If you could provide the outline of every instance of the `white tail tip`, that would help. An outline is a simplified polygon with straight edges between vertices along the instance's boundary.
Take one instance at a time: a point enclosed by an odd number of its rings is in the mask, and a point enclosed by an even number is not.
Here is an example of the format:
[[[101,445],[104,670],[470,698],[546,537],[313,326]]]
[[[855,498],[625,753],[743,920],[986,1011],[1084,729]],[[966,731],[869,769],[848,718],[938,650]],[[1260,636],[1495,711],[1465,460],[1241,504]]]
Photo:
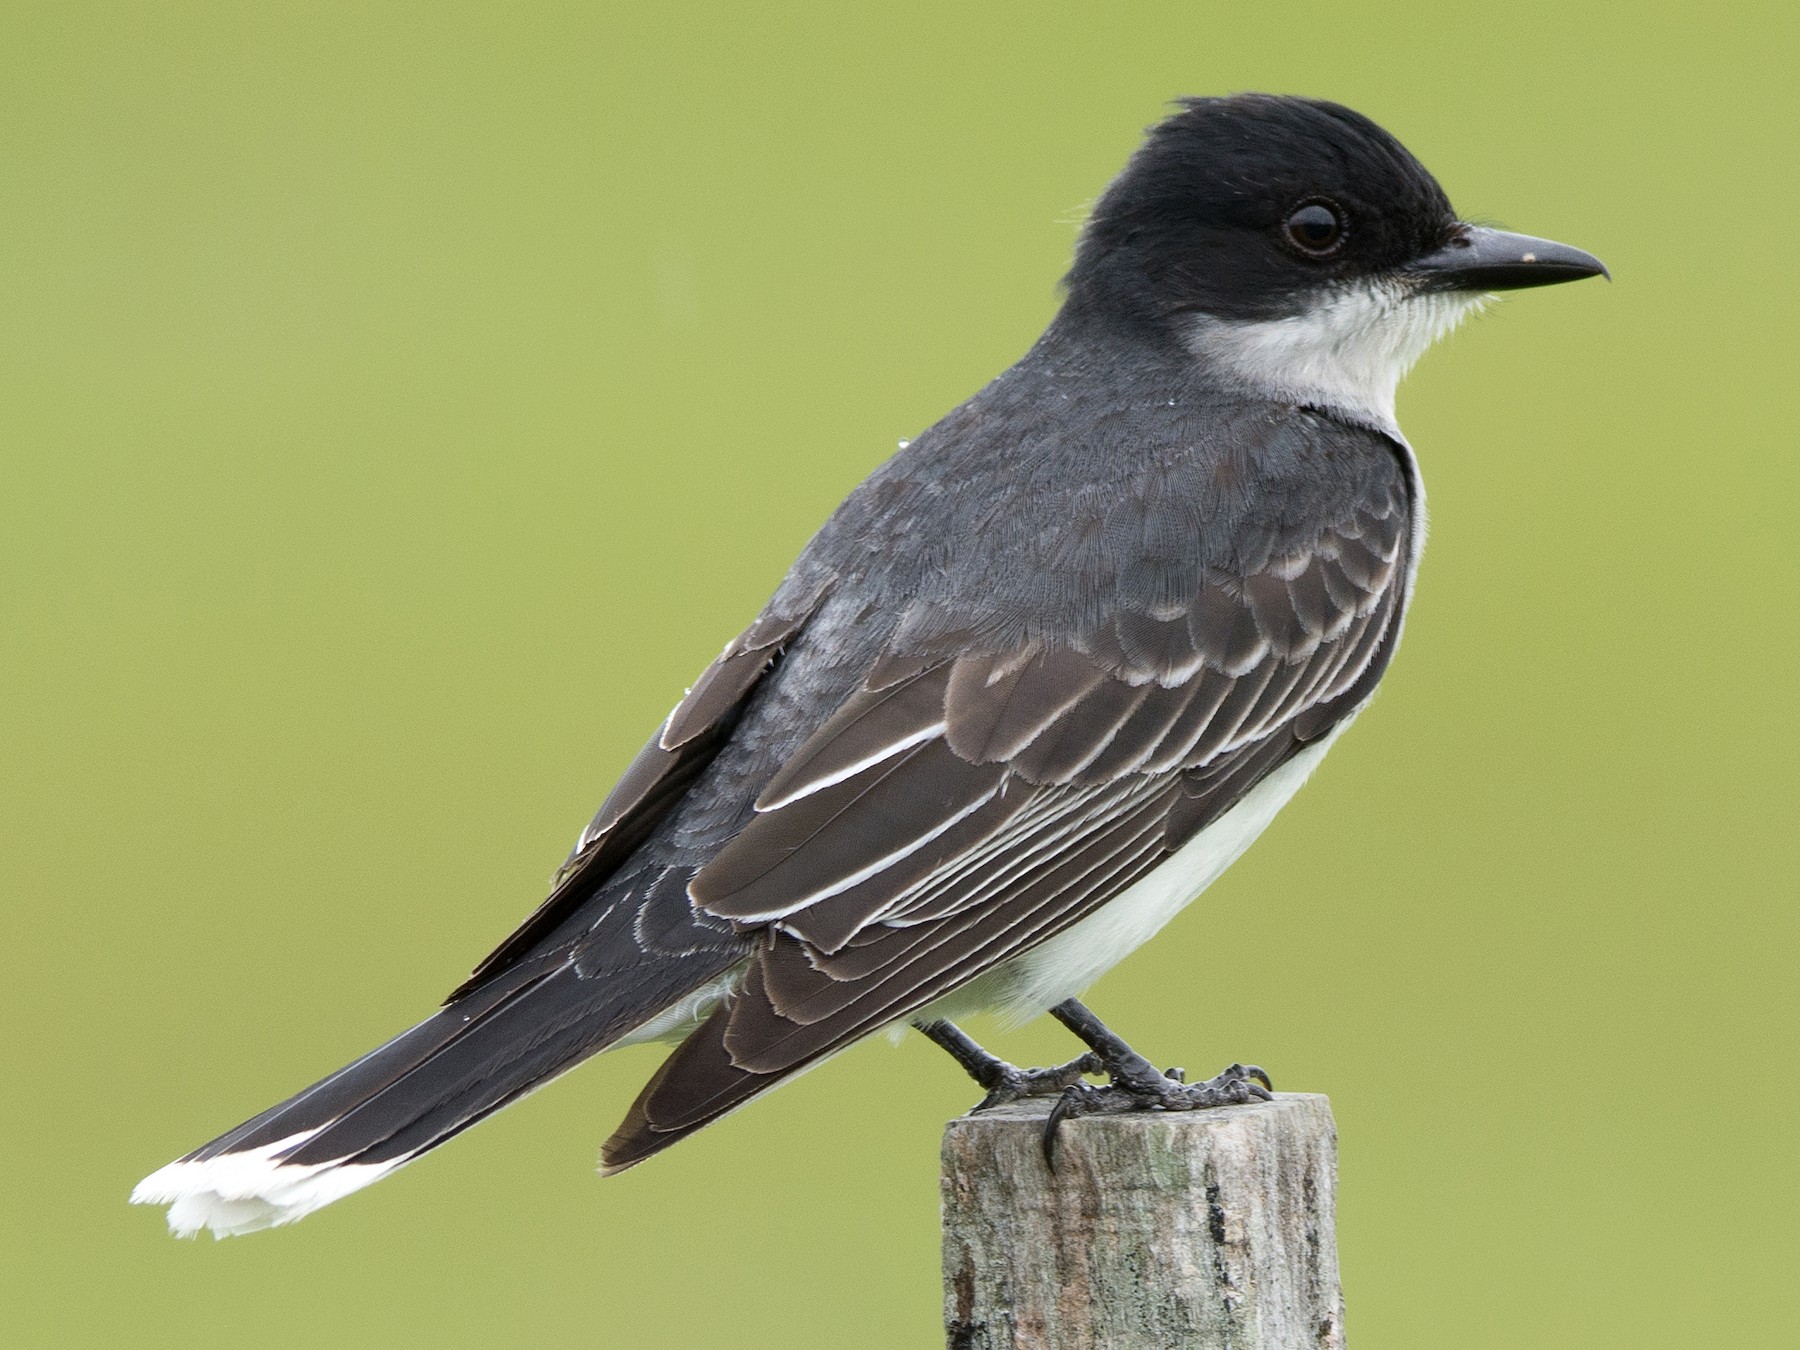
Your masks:
[[[279,1162],[279,1155],[294,1151],[318,1131],[306,1131],[261,1147],[208,1159],[176,1161],[141,1180],[131,1195],[132,1203],[167,1204],[169,1229],[178,1237],[191,1237],[208,1228],[218,1239],[291,1223],[381,1178],[407,1161],[406,1157],[373,1164],[330,1162],[300,1165]]]

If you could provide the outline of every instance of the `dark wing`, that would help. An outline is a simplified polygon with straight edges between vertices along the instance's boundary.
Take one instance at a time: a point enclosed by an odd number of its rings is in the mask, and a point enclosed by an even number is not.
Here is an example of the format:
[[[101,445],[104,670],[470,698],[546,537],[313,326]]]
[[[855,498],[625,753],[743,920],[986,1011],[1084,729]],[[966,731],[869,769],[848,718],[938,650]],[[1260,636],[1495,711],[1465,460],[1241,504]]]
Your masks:
[[[750,696],[810,618],[810,610],[790,616],[765,615],[725,647],[622,775],[560,869],[547,899],[471,973],[446,1001],[467,995],[538,947],[593,898],[597,890],[649,835],[713,760],[729,736]]]
[[[1077,644],[1031,641],[1008,650],[941,658],[891,653],[762,790],[752,822],[702,868],[688,887],[696,908],[760,936],[739,994],[682,1044],[653,1079],[603,1153],[609,1168],[629,1166],[871,1031],[900,1019],[1085,917],[1149,872],[1302,746],[1323,736],[1374,689],[1396,639],[1407,580],[1411,514],[1408,488],[1399,478],[1303,543],[1238,576],[1212,572],[1178,604],[1120,605]]]

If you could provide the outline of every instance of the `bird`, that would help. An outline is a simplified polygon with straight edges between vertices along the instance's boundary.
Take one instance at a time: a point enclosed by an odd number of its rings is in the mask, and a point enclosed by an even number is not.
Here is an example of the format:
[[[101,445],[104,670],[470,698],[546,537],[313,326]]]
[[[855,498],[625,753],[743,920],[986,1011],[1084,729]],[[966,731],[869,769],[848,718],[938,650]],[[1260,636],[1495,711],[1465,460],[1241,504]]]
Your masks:
[[[546,899],[423,1021],[358,1060],[144,1179],[131,1200],[167,1206],[171,1231],[222,1237],[290,1223],[384,1176],[601,1051],[651,1041],[673,1046],[601,1150],[602,1172],[628,1169],[873,1033],[916,1026],[987,1090],[981,1104],[1056,1095],[1044,1150],[1053,1164],[1057,1124],[1088,1113],[1200,1109],[1269,1098],[1269,1074],[1240,1062],[1202,1083],[1156,1068],[1078,1000],[1088,987],[1193,901],[1255,840],[1369,702],[1398,645],[1427,529],[1421,471],[1395,419],[1396,386],[1424,350],[1499,292],[1610,274],[1584,250],[1461,220],[1433,175],[1383,127],[1336,102],[1243,92],[1176,101],[1087,213],[1053,320],[1024,357],[881,464],[825,521],[755,619],[704,670],[620,778],[555,875]],[[1049,1012],[1087,1047],[1067,1064],[1021,1069],[988,1052],[957,1024],[983,1010],[1021,1019]]]

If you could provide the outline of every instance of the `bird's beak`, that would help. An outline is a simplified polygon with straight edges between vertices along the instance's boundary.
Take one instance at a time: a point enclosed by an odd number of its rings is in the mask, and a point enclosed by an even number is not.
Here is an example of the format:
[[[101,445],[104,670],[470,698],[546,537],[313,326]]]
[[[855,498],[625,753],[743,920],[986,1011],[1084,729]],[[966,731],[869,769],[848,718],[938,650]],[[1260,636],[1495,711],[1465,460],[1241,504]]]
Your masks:
[[[1611,277],[1601,260],[1582,250],[1548,240],[1477,226],[1463,225],[1447,245],[1418,259],[1407,269],[1427,290],[1484,292],[1533,287],[1576,280],[1595,275]]]

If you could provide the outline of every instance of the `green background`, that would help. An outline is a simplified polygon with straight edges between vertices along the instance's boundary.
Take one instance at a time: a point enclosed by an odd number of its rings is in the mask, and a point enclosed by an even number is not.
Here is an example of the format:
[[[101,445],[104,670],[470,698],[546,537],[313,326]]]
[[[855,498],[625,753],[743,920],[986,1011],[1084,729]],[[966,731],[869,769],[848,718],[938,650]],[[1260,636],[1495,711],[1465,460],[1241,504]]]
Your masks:
[[[971,1088],[924,1043],[872,1043],[622,1179],[598,1180],[593,1155],[656,1058],[644,1048],[599,1061],[390,1181],[284,1232],[180,1245],[124,1197],[135,1179],[415,1020],[524,912],[615,774],[717,647],[749,618],[830,506],[887,453],[1014,359],[1050,315],[1079,217],[1171,95],[1258,87],[1336,97],[1387,124],[1435,170],[1464,214],[1591,247],[1618,279],[1513,297],[1426,359],[1400,401],[1431,486],[1434,532],[1406,645],[1379,701],[1258,848],[1164,936],[1094,990],[1095,1006],[1148,1051],[1198,1068],[1254,1056],[1286,1087],[1330,1092],[1342,1134],[1341,1250],[1353,1343],[1393,1348],[1772,1345],[1791,1337],[1796,1237],[1795,599],[1795,7],[1644,4],[721,5],[8,3],[0,20],[0,873],[7,909],[0,959],[0,1341],[19,1346],[928,1346],[937,1343],[936,1137]],[[1042,1025],[997,1040],[1016,1059],[1058,1055],[1067,1037]]]

